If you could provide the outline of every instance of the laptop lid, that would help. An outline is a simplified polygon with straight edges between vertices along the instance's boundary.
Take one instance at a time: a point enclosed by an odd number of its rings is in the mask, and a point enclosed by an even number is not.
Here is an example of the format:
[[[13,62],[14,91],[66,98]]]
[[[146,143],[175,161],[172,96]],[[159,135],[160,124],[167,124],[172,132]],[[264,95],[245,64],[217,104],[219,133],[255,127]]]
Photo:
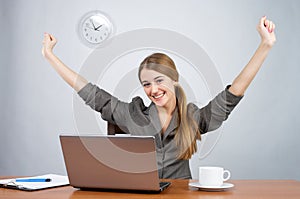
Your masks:
[[[105,189],[131,190],[150,191],[161,191],[162,189],[159,185],[159,180],[157,168],[155,145],[154,137],[150,136],[97,136],[73,136],[61,135],[60,139],[66,167],[70,183],[73,187],[80,188]]]

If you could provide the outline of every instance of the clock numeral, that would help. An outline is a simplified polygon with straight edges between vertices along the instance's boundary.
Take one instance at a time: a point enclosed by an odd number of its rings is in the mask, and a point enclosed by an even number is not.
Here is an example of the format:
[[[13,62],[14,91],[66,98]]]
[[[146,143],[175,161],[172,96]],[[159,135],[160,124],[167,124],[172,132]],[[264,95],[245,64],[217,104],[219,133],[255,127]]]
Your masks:
[[[85,35],[87,38],[89,34],[87,33]]]
[[[96,37],[95,40],[96,43],[98,41]]]

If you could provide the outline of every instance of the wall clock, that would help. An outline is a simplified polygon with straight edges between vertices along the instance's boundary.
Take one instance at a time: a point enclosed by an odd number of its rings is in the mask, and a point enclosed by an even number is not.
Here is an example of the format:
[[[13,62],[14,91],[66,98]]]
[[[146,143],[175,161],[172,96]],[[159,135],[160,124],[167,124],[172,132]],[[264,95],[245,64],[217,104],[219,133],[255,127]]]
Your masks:
[[[96,11],[91,11],[82,16],[78,24],[78,33],[79,37],[83,43],[89,47],[94,48],[104,44],[113,34],[114,29],[113,24],[108,15],[103,13],[103,12],[95,10]]]

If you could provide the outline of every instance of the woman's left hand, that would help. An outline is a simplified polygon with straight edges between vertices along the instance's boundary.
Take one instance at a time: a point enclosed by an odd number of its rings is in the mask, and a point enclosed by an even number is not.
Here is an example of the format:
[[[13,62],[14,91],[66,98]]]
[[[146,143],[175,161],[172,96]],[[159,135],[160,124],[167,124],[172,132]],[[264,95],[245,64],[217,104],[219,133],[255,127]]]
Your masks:
[[[276,37],[274,32],[275,28],[275,24],[272,21],[268,20],[266,16],[265,16],[261,18],[259,24],[257,26],[257,30],[259,33],[260,34],[262,43],[266,44],[271,47],[273,46],[276,41]]]
[[[274,32],[275,28],[275,24],[264,16],[260,20],[259,24],[257,25],[257,29],[261,37],[261,42],[258,48],[248,63],[240,73],[235,79],[229,89],[230,92],[235,95],[240,96],[244,95],[244,93],[254,78],[258,71],[262,65],[267,55],[271,48],[274,44],[276,40],[275,34]]]

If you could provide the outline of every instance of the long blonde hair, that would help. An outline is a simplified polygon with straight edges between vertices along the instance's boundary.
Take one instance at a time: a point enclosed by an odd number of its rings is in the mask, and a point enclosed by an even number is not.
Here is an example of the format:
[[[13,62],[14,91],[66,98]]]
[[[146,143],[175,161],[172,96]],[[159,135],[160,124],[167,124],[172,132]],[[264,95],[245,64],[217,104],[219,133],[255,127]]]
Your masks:
[[[196,140],[201,139],[201,135],[198,126],[193,118],[187,111],[187,102],[185,93],[182,87],[178,83],[174,85],[175,88],[176,104],[178,108],[178,127],[176,131],[175,138],[176,144],[179,149],[178,154],[178,159],[190,159],[193,154],[197,151],[197,145]],[[170,57],[162,53],[154,53],[144,59],[140,65],[138,75],[141,82],[140,76],[141,72],[144,68],[156,71],[165,75],[172,79],[174,81],[178,82],[179,75],[174,62]]]

